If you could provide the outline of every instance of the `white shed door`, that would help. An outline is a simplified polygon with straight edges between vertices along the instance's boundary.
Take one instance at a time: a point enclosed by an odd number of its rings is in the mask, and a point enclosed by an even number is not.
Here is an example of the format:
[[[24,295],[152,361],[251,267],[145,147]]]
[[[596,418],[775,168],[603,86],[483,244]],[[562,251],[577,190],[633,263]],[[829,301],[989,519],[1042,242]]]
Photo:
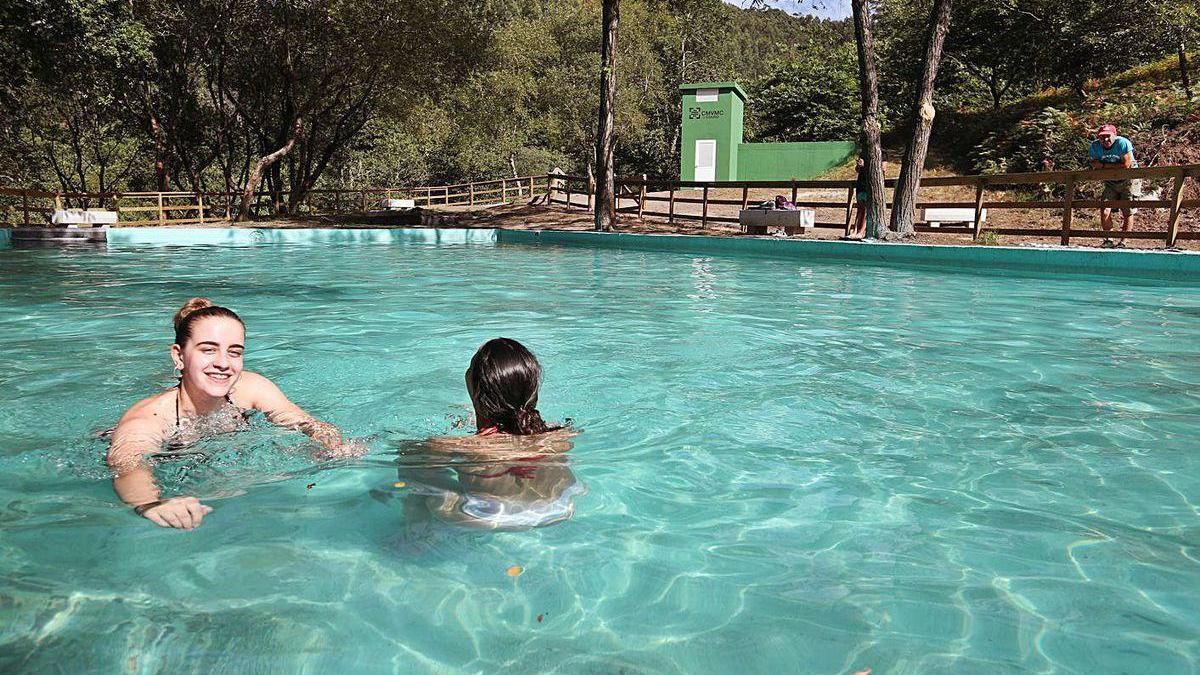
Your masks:
[[[716,140],[697,140],[695,150],[695,181],[702,182],[708,182],[715,181],[716,147]]]

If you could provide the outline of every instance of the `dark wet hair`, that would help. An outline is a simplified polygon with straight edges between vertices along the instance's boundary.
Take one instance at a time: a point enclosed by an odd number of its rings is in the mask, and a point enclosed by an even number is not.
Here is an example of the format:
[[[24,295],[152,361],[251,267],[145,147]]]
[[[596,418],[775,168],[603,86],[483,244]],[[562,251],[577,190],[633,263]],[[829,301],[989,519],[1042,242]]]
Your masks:
[[[173,321],[175,332],[175,344],[184,347],[191,336],[193,325],[198,321],[207,317],[222,317],[234,319],[244,326],[244,323],[236,313],[227,308],[215,305],[212,301],[206,298],[197,297],[189,300],[176,312]]]
[[[531,352],[517,341],[506,338],[497,338],[487,342],[478,349],[471,361],[466,377],[473,394],[473,400],[481,416],[486,417],[502,432],[517,435],[533,435],[562,428],[548,426],[537,409],[541,372],[540,364]]]

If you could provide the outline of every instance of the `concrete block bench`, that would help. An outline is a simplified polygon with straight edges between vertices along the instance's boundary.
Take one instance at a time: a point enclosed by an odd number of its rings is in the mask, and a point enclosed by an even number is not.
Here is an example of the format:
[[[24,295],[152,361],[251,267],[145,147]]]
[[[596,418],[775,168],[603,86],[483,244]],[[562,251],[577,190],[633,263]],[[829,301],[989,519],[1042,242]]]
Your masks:
[[[739,212],[739,223],[743,232],[753,235],[768,235],[783,234],[787,235],[804,234],[807,229],[811,229],[815,222],[815,211],[811,209],[785,210],[757,210],[749,209]]]
[[[95,210],[61,209],[53,212],[51,219],[52,224],[75,228],[101,227],[118,223],[118,212],[99,209]]]
[[[924,213],[924,218],[930,227],[940,227],[942,223],[968,224],[973,225],[975,220],[975,211],[971,208],[925,208]],[[981,222],[987,222],[987,209],[982,209],[981,214]]]

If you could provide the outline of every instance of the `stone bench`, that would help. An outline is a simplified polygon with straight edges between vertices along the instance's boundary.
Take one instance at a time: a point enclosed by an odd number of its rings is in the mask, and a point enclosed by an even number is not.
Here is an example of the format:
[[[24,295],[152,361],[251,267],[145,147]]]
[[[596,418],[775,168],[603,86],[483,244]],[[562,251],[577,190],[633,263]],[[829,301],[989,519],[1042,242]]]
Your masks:
[[[974,225],[975,219],[975,210],[971,208],[925,208],[923,217],[930,227],[938,228],[943,223],[962,223]],[[987,222],[987,209],[982,209],[981,214],[981,222]]]
[[[811,209],[783,210],[763,210],[750,209],[739,212],[739,224],[744,233],[754,235],[774,235],[781,234],[788,235],[803,234],[814,226],[815,220],[815,211]]]
[[[389,210],[410,210],[415,208],[415,200],[411,199],[386,199],[382,201],[384,209]]]
[[[55,225],[62,225],[67,227],[80,228],[101,227],[118,223],[118,212],[99,209],[91,210],[69,209],[62,209],[52,212],[51,223]]]

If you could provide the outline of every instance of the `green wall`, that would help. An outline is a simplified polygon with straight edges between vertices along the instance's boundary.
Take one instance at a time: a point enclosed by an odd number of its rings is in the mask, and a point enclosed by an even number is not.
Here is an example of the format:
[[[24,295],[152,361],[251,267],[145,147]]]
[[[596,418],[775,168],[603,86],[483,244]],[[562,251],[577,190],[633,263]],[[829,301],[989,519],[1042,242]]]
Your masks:
[[[793,143],[773,143],[741,144],[737,152],[737,180],[789,180],[793,178],[804,180],[820,175],[838,166],[855,154],[856,147],[854,142],[797,142]]]
[[[717,102],[696,102],[696,91],[684,91],[682,97],[681,170],[681,180],[688,181],[695,180],[695,145],[697,140],[711,139],[717,141],[715,180],[720,181],[736,180],[738,164],[738,153],[743,135],[744,104],[741,98],[731,90],[720,88]]]

